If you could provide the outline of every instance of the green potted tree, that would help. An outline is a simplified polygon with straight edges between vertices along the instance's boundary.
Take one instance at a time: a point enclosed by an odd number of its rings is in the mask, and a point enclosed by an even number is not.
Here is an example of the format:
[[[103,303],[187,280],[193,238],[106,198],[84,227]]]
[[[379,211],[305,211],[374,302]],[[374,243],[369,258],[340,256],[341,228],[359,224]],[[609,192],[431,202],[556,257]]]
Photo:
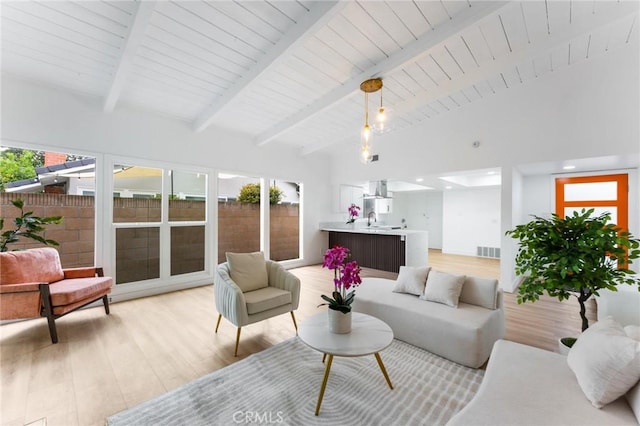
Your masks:
[[[607,212],[594,216],[594,209],[584,209],[562,218],[555,214],[548,218],[534,216],[533,220],[505,233],[520,242],[515,261],[515,273],[525,276],[518,289],[517,303],[534,302],[545,293],[562,301],[575,296],[579,304],[583,331],[589,327],[585,304],[593,295],[598,296],[601,289],[617,291],[616,285],[624,284],[636,286],[640,292],[640,281],[633,270],[629,269],[632,260],[640,257],[640,241],[611,222],[611,214]],[[568,343],[569,348],[576,339]]]

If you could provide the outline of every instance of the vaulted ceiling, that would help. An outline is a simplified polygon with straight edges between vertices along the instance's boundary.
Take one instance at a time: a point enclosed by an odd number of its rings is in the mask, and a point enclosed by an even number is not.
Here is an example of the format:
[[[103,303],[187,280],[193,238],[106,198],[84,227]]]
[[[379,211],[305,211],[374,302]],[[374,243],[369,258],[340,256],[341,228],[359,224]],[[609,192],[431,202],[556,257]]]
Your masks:
[[[258,146],[273,143],[290,144],[306,154],[337,144],[359,143],[364,116],[364,96],[359,87],[362,81],[375,76],[383,79],[383,104],[391,114],[392,131],[422,123],[441,114],[447,114],[473,102],[619,48],[632,48],[638,36],[639,1],[535,1],[513,2],[463,1],[221,1],[1,1],[2,27],[1,72],[102,98],[105,115],[126,104],[185,120],[197,133],[211,126],[227,128],[250,135]],[[370,111],[375,111],[381,100],[378,92],[370,97]]]

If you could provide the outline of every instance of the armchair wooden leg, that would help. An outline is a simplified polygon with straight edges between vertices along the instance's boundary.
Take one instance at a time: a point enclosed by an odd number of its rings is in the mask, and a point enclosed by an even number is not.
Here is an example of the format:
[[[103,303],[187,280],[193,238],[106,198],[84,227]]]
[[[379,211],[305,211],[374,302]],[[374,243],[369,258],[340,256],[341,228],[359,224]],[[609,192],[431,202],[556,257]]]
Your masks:
[[[237,330],[236,344],[235,345],[234,357],[237,357],[238,348],[239,344],[240,335],[241,331],[241,327],[238,327]]]
[[[106,314],[108,315],[110,314],[110,310],[109,305],[108,295],[104,295],[106,296],[103,296],[103,302]]]
[[[219,314],[216,325],[215,332],[216,333],[217,333],[219,326],[222,316],[223,315]]]
[[[51,302],[50,293],[48,284],[40,284],[39,288],[43,305],[43,313],[47,318],[51,339],[53,344],[58,343],[58,339],[56,327],[55,323],[55,319]]]
[[[292,310],[290,313],[293,321],[296,332],[296,336],[298,333],[298,329],[296,321],[294,314],[294,313]]]

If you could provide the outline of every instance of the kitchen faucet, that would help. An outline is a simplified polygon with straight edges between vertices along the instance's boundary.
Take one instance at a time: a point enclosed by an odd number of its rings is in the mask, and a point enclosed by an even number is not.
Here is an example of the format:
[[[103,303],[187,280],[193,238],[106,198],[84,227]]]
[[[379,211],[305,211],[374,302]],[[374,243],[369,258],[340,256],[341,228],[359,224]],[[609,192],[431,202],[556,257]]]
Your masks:
[[[367,226],[370,226],[371,224],[371,217],[372,213],[374,217],[374,221],[377,222],[377,220],[375,211],[370,211],[368,214],[367,221],[368,219]]]

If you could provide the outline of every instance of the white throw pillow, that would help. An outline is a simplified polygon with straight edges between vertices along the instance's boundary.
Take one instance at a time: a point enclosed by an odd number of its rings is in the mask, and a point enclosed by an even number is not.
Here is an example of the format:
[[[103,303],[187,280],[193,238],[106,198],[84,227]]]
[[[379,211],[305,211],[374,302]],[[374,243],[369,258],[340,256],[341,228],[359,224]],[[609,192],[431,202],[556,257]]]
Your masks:
[[[582,333],[569,352],[567,360],[569,366],[576,376],[578,382],[585,395],[596,408],[600,408],[622,396],[640,380],[640,342],[634,340],[626,335],[621,325],[614,321],[611,316],[599,321]]]
[[[239,286],[243,293],[260,289],[268,286],[268,275],[266,267],[266,263],[263,252],[245,253],[235,253],[227,252],[226,257],[229,264],[230,274],[231,279]]]
[[[498,280],[491,278],[482,278],[467,276],[464,282],[460,296],[459,301],[465,303],[472,304],[494,310],[497,309],[498,289]]]
[[[400,266],[400,270],[394,287],[392,291],[399,293],[406,293],[419,296],[423,294],[425,288],[427,277],[431,268],[432,267],[420,267]]]
[[[465,275],[454,275],[434,270],[431,270],[428,275],[424,293],[424,294],[419,297],[424,300],[445,304],[449,306],[456,307],[458,306],[459,297],[466,277]]]

